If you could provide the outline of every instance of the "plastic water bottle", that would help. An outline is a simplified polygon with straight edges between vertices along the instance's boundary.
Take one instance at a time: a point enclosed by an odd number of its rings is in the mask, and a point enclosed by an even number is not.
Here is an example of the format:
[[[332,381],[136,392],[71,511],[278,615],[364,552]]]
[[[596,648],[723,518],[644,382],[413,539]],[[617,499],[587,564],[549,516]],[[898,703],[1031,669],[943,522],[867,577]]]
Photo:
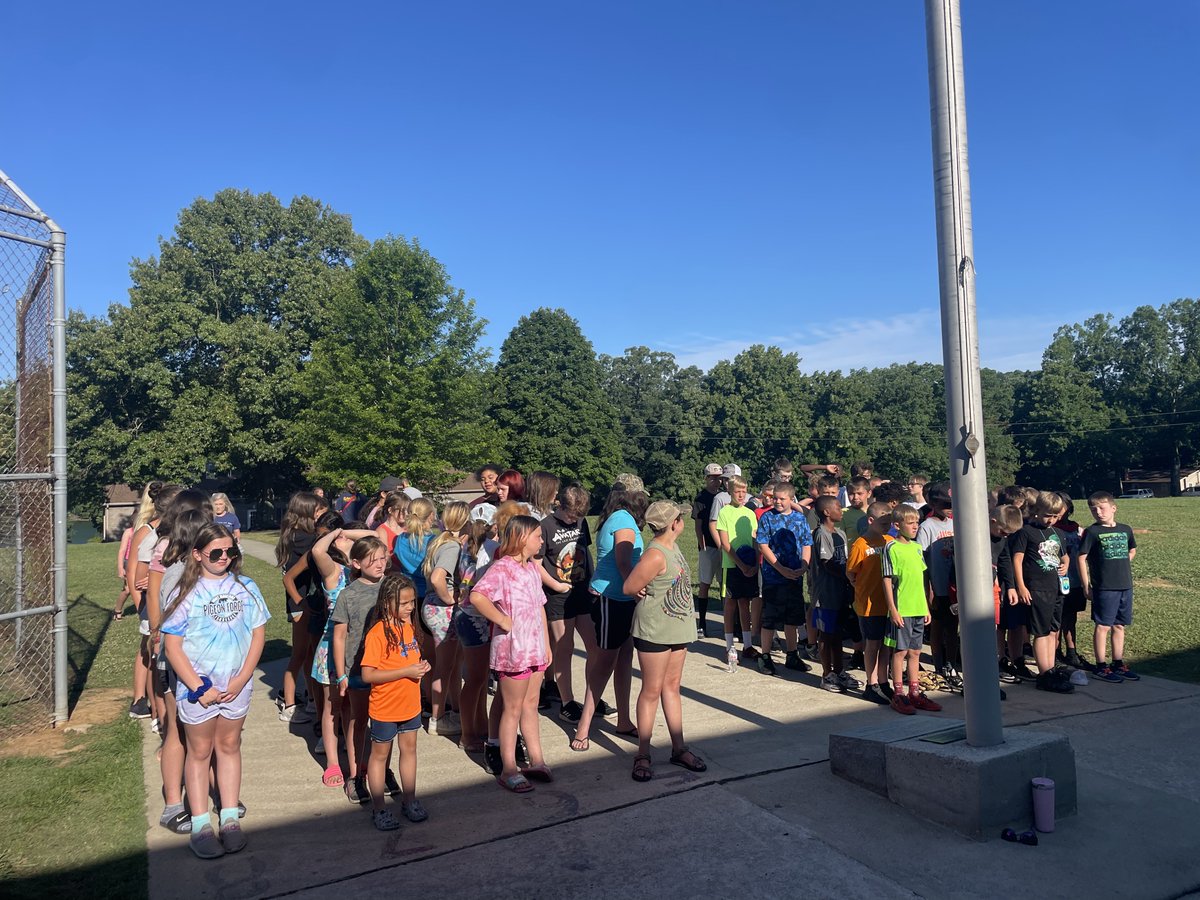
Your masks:
[[[729,674],[733,674],[736,672],[738,665],[738,657],[736,649],[731,647],[728,651],[727,658],[727,670]]]

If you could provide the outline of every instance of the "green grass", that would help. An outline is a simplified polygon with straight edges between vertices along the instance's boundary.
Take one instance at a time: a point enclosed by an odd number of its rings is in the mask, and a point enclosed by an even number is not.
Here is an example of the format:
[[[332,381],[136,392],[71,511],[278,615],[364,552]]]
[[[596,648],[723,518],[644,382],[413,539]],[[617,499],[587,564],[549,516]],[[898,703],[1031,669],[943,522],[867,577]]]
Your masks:
[[[142,772],[143,724],[126,719],[123,706],[116,706],[116,718],[93,727],[85,733],[66,737],[64,753],[0,758],[0,816],[6,823],[0,831],[0,875],[6,896],[65,895],[127,897],[146,897],[145,788]],[[70,545],[68,559],[70,609],[69,658],[73,719],[85,719],[90,695],[111,697],[113,688],[127,697],[131,687],[133,658],[139,643],[137,618],[129,605],[125,619],[115,623],[110,615],[120,587],[115,575],[116,543]],[[247,558],[244,571],[260,585],[271,611],[264,659],[287,656],[290,629],[283,611],[283,591],[277,571],[262,561]]]

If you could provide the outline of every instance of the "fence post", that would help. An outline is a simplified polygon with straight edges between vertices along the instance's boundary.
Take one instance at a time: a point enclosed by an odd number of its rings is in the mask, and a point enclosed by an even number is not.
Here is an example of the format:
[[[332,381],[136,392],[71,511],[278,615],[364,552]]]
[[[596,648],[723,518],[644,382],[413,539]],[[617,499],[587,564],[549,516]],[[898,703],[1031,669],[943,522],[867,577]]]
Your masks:
[[[66,367],[65,234],[51,219],[46,222],[50,230],[52,282],[52,452],[54,547],[52,568],[55,612],[53,631],[54,659],[54,723],[56,727],[66,722],[69,714],[68,701],[67,543],[67,400]]]

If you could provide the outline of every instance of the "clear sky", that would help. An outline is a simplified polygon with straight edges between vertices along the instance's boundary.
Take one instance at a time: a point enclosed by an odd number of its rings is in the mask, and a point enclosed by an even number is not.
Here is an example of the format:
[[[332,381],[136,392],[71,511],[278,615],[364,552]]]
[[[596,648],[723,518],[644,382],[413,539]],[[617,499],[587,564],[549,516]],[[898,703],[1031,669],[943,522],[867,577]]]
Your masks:
[[[96,4],[73,2],[14,5],[5,11],[6,51],[0,58],[0,167],[68,231],[68,303],[94,315],[127,298],[129,261],[152,254],[184,205],[228,187],[316,197],[352,218],[357,230],[372,240],[389,233],[420,238],[489,319],[487,342],[496,348],[521,315],[540,306],[566,307],[601,353],[643,343],[705,368],[755,342],[800,352],[807,370],[940,359],[927,74],[922,3],[912,0],[847,3],[679,0],[593,4],[554,2]],[[1129,3],[1122,0],[966,0],[963,15],[982,361],[996,368],[1035,367],[1055,326],[1200,293],[1200,127],[1195,54],[1200,42],[1200,2]]]

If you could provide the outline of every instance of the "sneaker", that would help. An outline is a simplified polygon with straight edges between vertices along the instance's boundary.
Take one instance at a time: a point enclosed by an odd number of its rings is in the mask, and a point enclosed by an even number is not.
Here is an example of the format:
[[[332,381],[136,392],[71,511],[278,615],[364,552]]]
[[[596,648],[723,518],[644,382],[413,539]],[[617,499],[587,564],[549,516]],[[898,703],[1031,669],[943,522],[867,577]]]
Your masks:
[[[411,822],[417,823],[427,820],[428,814],[419,800],[413,800],[411,803],[401,803],[401,810],[404,816]]]
[[[1021,682],[1021,678],[1017,674],[1014,664],[1006,657],[1001,657],[998,662],[998,675],[1000,682],[1008,684],[1017,684]]]
[[[764,674],[772,676],[776,675],[776,668],[769,651],[761,654],[758,660],[758,670]]]
[[[395,774],[390,768],[385,771],[385,791],[389,796],[394,797],[398,796],[402,794],[402,790]]]
[[[914,709],[932,712],[938,712],[942,710],[942,705],[928,698],[923,692],[916,695],[907,697],[908,701]]]
[[[895,691],[891,685],[885,683],[881,683],[878,685],[880,690],[890,703],[894,695]]]
[[[315,744],[312,751],[314,755],[322,757],[327,756],[327,752],[323,740],[318,740]]]
[[[963,680],[955,668],[952,664],[946,663],[942,667],[939,672],[949,687],[953,690],[961,690],[963,686]]]
[[[559,712],[559,718],[570,723],[578,723],[581,719],[583,707],[578,701],[570,701],[562,706]]]
[[[296,704],[289,706],[283,706],[279,712],[278,717],[281,722],[292,724],[306,724],[312,721],[312,717],[308,714],[304,708]]]
[[[619,711],[601,698],[596,705],[595,713],[603,717],[608,718],[616,717]]]
[[[367,784],[366,776],[358,776],[348,781],[346,785],[346,795],[349,802],[360,805],[368,802],[371,798]]]
[[[760,658],[761,654],[752,644],[748,646],[744,646],[741,653],[741,661],[744,663],[754,661]]]
[[[311,716],[315,715],[317,711],[314,699],[310,697],[305,704],[304,711]]]
[[[553,681],[544,681],[543,685],[546,695],[554,702],[561,703],[561,698],[557,684]]]
[[[246,847],[246,838],[238,821],[234,820],[220,826],[220,840],[226,853],[235,853]]]
[[[544,686],[540,692],[537,710],[542,711],[550,709],[552,705],[552,701]]]
[[[149,704],[145,698],[141,698],[131,703],[128,713],[130,719],[142,719],[151,718],[152,714]]]
[[[1122,662],[1111,666],[1111,671],[1125,680],[1130,681],[1140,681],[1140,676],[1128,668],[1129,667]]]
[[[1015,675],[1024,680],[1037,680],[1038,674],[1031,670],[1025,662],[1021,662],[1014,664]]]
[[[372,820],[375,828],[381,831],[391,831],[399,829],[402,825],[390,810],[384,809],[373,812]]]
[[[431,719],[428,730],[429,735],[448,736],[457,736],[461,734],[461,724],[456,714],[453,711],[445,713],[437,719]]]
[[[1052,670],[1040,674],[1036,677],[1035,686],[1037,689],[1050,692],[1066,694],[1074,691],[1074,686],[1058,672]]]
[[[807,644],[804,649],[804,653],[810,661],[816,662],[820,662],[820,657],[819,646],[815,644]]]
[[[844,692],[845,690],[840,681],[837,675],[832,672],[822,677],[821,686],[824,690],[831,692]]]
[[[865,671],[865,661],[863,651],[854,651],[851,656],[848,666],[848,668],[858,670]]]
[[[1080,669],[1090,673],[1093,669],[1092,664],[1084,657],[1076,653],[1068,655],[1068,664],[1077,669]]]
[[[844,671],[836,674],[838,681],[841,686],[843,691],[860,691],[864,683],[850,675],[848,671]]]
[[[189,845],[196,856],[202,859],[213,859],[222,857],[227,851],[210,824],[206,824],[198,833],[193,833],[189,839]]]
[[[798,651],[792,651],[787,653],[785,661],[785,668],[795,671],[806,672],[810,671],[811,667],[801,659]]]
[[[153,718],[151,726],[151,731],[156,735],[161,735],[161,724],[158,718]]]
[[[904,715],[915,715],[915,710],[908,697],[904,694],[899,692],[895,692],[889,704],[893,710]]]
[[[871,684],[866,686],[862,695],[865,700],[881,705],[890,705],[890,700],[884,692],[879,684]]]
[[[706,633],[704,627],[697,627],[696,632],[696,640],[702,640],[706,638]]]
[[[530,768],[531,762],[525,740],[522,735],[518,734],[516,739],[515,754],[517,764],[520,769]]]
[[[1123,677],[1107,664],[1098,664],[1095,668],[1092,676],[1099,680],[1111,683],[1120,683],[1124,681]]]
[[[486,772],[491,775],[499,775],[503,768],[500,748],[498,744],[485,744],[483,758],[483,767]]]

